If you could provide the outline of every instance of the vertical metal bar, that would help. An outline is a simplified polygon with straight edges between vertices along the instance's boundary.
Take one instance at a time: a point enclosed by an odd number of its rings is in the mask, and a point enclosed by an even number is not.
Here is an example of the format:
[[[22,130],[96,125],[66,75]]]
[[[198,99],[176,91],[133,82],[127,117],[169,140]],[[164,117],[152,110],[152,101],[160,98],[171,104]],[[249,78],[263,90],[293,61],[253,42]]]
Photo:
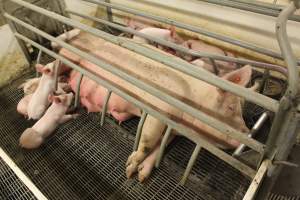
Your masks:
[[[168,126],[164,136],[163,137],[160,147],[160,149],[156,162],[155,166],[156,166],[157,169],[159,166],[163,155],[167,144],[167,142],[171,134],[172,128],[171,126]]]
[[[279,109],[277,113],[273,122],[267,143],[265,154],[262,159],[266,159],[265,158],[276,161],[285,161],[292,147],[296,140],[299,119],[298,108],[299,102],[296,97],[298,92],[299,74],[296,64],[296,59],[294,55],[290,44],[288,38],[286,29],[287,23],[288,18],[295,12],[297,8],[300,8],[300,0],[294,0],[281,12],[277,20],[276,25],[276,34],[279,45],[283,56],[288,68],[288,87],[286,92],[282,99],[281,98]],[[265,179],[258,193],[258,199],[265,199],[277,179],[282,168],[282,166],[272,164],[268,170],[268,175]]]
[[[210,58],[210,61],[212,65],[214,70],[214,74],[218,75],[219,73],[219,71],[216,63],[214,59]]]
[[[60,65],[61,63],[59,59],[57,59],[54,64],[56,66],[54,67],[55,71],[54,77],[55,83],[55,91],[59,90],[58,89],[58,78],[60,69]]]
[[[83,75],[81,72],[80,75],[78,78],[76,86],[75,97],[74,108],[78,108],[79,107],[80,99],[80,87],[83,76]]]
[[[180,182],[181,185],[184,185],[185,184],[188,177],[196,160],[201,149],[202,148],[201,145],[197,144],[192,154],[192,156],[191,156],[185,171],[183,176]]]
[[[142,115],[139,122],[136,134],[135,141],[133,149],[133,151],[136,151],[138,148],[139,143],[141,135],[142,130],[145,120],[147,116],[147,114],[143,109]]]
[[[24,56],[28,63],[31,63],[32,59],[31,61],[31,57],[28,49],[26,46],[25,42],[17,38],[16,37],[17,42],[21,49]],[[10,20],[8,20],[8,23],[13,33],[13,34],[17,33],[17,31],[15,23]]]
[[[111,7],[106,7],[107,15],[107,17],[108,21],[113,22],[112,15],[112,11]],[[111,3],[110,0],[105,0],[106,3]]]
[[[104,125],[105,115],[107,111],[108,103],[110,97],[112,93],[112,92],[113,91],[109,90],[108,89],[107,94],[105,98],[103,108],[102,107],[101,119],[100,123],[102,127]]]
[[[262,126],[265,121],[267,120],[268,116],[268,112],[264,112],[257,121],[254,125],[250,131],[248,135],[248,137],[253,137]],[[246,147],[246,145],[242,144],[234,151],[233,156],[235,157],[240,155]]]
[[[39,50],[39,52],[37,58],[36,64],[40,64],[40,62],[42,54],[42,50]],[[39,77],[39,73],[40,72],[36,71],[36,77]]]

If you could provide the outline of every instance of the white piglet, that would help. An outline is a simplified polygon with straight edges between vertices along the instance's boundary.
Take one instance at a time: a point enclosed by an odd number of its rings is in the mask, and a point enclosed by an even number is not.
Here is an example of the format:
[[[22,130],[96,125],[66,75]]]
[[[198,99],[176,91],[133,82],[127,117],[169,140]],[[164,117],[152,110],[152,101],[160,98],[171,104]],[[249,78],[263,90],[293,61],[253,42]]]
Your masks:
[[[67,111],[72,102],[73,97],[73,93],[66,94],[62,94],[58,96],[49,95],[49,102],[53,102],[46,112],[40,120],[36,122],[32,128],[27,128],[22,134],[20,138],[19,143],[22,148],[32,149],[37,148],[41,145],[48,136],[50,136],[59,125],[77,117],[79,114],[66,114]]]
[[[28,111],[28,118],[36,120],[42,117],[42,116],[50,104],[48,100],[48,96],[54,92],[55,92],[55,65],[53,61],[52,63],[50,63],[45,66],[38,64],[36,65],[36,69],[37,71],[42,73],[37,89],[34,92],[28,104],[27,113]]]

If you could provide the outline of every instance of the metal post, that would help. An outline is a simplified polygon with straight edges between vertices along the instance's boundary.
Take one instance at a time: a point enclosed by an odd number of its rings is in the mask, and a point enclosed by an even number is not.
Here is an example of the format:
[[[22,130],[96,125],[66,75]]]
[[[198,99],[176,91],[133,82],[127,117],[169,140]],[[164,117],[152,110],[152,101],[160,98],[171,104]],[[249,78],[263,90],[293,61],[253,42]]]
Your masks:
[[[102,108],[101,117],[100,125],[102,126],[104,125],[105,117],[107,111],[108,105],[109,100],[112,93],[112,92],[113,91],[109,90],[108,89],[107,94],[105,98],[104,103]]]
[[[164,153],[165,149],[167,145],[168,140],[171,134],[172,128],[171,126],[168,126],[166,131],[161,142],[159,153],[157,157],[155,167],[158,168],[162,159],[162,157]]]
[[[36,64],[40,64],[41,56],[42,56],[42,52],[40,49],[37,57],[37,59]],[[36,77],[39,77],[39,73],[40,72],[36,71]]]
[[[80,102],[80,87],[83,76],[83,75],[81,72],[80,75],[77,80],[76,86],[75,97],[74,107],[76,110],[79,106]]]
[[[136,151],[138,148],[139,143],[141,135],[142,130],[145,120],[147,116],[147,113],[143,110],[138,126],[136,134],[135,141],[133,149],[133,151]]]
[[[58,89],[58,78],[60,69],[61,63],[59,59],[57,59],[54,64],[54,68],[55,72],[54,73],[55,87],[55,91],[59,90]]]
[[[186,182],[189,175],[196,160],[201,149],[201,146],[198,144],[197,144],[192,154],[192,156],[191,156],[185,171],[183,176],[180,182],[180,185],[184,185]]]
[[[300,0],[293,0],[287,8],[282,11],[277,20],[276,27],[276,33],[280,48],[287,64],[288,68],[288,87],[286,92],[280,102],[280,106],[278,111],[273,122],[267,143],[265,154],[263,159],[267,158],[275,162],[287,161],[286,160],[290,152],[293,145],[295,143],[299,127],[297,128],[299,121],[299,110],[298,108],[299,102],[297,99],[298,88],[299,78],[299,72],[296,65],[296,59],[292,51],[287,35],[286,27],[288,18],[295,12],[297,8],[300,8]],[[277,165],[273,163],[270,167],[268,171],[268,175],[265,179],[263,183],[262,187],[259,191],[257,199],[263,199],[267,197],[268,193],[271,189],[277,179],[282,168],[282,165]]]

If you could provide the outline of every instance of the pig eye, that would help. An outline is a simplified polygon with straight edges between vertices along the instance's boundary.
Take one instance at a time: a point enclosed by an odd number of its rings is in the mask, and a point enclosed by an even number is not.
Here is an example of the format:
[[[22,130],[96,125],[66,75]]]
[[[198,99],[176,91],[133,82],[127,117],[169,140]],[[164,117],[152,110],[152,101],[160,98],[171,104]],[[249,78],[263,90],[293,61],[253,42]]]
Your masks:
[[[230,105],[229,104],[228,109],[233,112],[234,110],[235,112],[235,108],[234,105]]]

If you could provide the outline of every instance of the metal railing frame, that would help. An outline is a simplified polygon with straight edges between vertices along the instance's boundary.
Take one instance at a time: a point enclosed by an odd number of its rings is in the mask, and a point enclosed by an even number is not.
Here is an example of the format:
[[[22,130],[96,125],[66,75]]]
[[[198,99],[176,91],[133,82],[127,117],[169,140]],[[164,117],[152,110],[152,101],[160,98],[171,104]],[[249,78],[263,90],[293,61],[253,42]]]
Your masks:
[[[18,19],[7,13],[5,15],[9,22],[18,24],[53,42],[81,56],[87,60],[133,84],[156,97],[164,96],[163,100],[172,105],[206,123],[230,137],[236,139],[263,155],[263,160],[285,160],[290,150],[297,126],[299,120],[297,95],[298,91],[297,85],[299,81],[297,66],[297,61],[292,52],[286,33],[286,23],[289,18],[299,6],[299,0],[295,0],[278,16],[277,31],[277,36],[283,56],[288,68],[288,87],[286,93],[279,102],[228,82],[217,77],[184,61],[176,60],[136,43],[112,35],[82,24],[73,20],[30,4],[20,0],[9,0],[15,3],[71,26],[85,31],[125,48],[167,65],[169,67],[233,93],[276,113],[268,141],[266,146],[233,129],[227,125],[186,104],[164,92],[157,90],[149,84],[146,84],[132,76],[127,74],[113,66],[102,61],[40,30]],[[249,178],[254,178],[256,172],[251,168],[211,144],[193,130],[172,120],[149,105],[141,100],[138,100],[125,92],[118,86],[103,77],[96,75],[73,63],[67,59],[18,33],[14,32],[15,36],[20,40],[29,43],[44,52],[66,64],[86,76],[94,80],[108,89],[109,93],[114,92],[143,110],[143,116],[150,114],[159,119],[171,129],[177,130],[181,134],[196,143],[195,155],[190,160],[189,165],[193,163],[198,151],[203,147],[218,157],[236,168]],[[269,176],[277,176],[280,166],[270,164],[267,171]],[[283,147],[279,148],[286,136],[288,136],[288,141],[284,143]],[[147,38],[151,40],[164,43],[156,38]],[[164,44],[177,48],[175,44]],[[78,85],[76,95],[79,95],[79,87]],[[79,86],[82,75],[78,80]],[[165,148],[161,148],[160,156],[164,149]],[[187,52],[192,54],[196,52]],[[212,55],[203,55],[207,57]]]

